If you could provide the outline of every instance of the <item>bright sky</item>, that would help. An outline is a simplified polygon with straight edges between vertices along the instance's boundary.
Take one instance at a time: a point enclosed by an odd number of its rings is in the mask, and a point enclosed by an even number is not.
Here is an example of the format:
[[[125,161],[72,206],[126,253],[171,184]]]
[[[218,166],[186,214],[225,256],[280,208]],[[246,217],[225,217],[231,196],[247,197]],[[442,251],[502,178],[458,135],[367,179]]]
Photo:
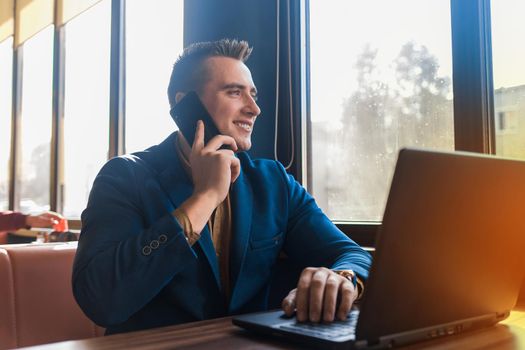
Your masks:
[[[492,19],[492,41],[493,51],[494,85],[495,88],[508,87],[525,84],[525,46],[522,39],[525,38],[525,25],[523,19],[525,12],[525,1],[521,0],[493,0],[491,5]]]
[[[22,124],[23,160],[28,162],[34,148],[43,143],[51,141],[51,127],[50,122],[52,94],[51,88],[52,84],[52,60],[53,38],[53,28],[49,26],[24,44],[24,56],[23,69],[22,92]]]
[[[108,119],[109,113],[110,31],[110,1],[105,0],[71,21],[66,25],[65,96],[64,119],[64,142],[67,146],[64,150],[64,159],[65,163],[64,172],[65,187],[64,196],[64,214],[69,217],[78,216],[85,207],[92,183],[97,173],[107,160],[108,148],[109,123]],[[93,23],[98,23],[95,30]]]
[[[379,48],[377,62],[382,78],[389,83],[393,81],[393,73],[390,66],[404,43],[412,41],[419,45],[425,45],[438,59],[440,66],[439,75],[452,77],[451,54],[450,0],[399,0],[395,1],[381,0],[356,1],[340,0],[310,0],[311,30],[311,75],[312,119],[316,121],[326,120],[335,121],[335,126],[342,113],[342,103],[356,88],[356,71],[353,67],[357,58],[367,43],[373,48]],[[525,45],[517,45],[525,35],[525,27],[521,18],[525,10],[525,0],[498,0],[493,2],[493,31],[495,87],[519,85],[525,83]]]
[[[183,49],[183,0],[155,0],[155,6],[151,6],[152,2],[148,1],[128,1],[126,5],[127,19],[126,48],[127,52],[126,63],[126,152],[134,152],[159,143],[177,128],[169,114],[169,105],[167,95],[167,89],[172,68],[176,59]]]

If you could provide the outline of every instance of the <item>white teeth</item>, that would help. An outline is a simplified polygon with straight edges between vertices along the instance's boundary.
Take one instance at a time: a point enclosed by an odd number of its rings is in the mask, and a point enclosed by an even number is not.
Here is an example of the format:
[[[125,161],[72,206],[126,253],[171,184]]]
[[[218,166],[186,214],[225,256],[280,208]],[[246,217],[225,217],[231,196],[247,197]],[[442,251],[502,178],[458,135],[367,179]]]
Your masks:
[[[251,126],[249,124],[237,122],[238,123],[234,123],[247,131],[251,131]]]

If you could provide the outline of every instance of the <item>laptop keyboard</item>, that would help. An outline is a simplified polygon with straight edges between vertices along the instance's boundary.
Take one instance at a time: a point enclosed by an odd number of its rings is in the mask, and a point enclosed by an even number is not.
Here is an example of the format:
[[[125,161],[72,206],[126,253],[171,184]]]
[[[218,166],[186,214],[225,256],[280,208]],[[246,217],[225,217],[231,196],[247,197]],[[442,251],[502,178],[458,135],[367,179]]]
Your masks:
[[[346,321],[336,321],[332,323],[322,324],[324,323],[299,323],[297,322],[285,324],[281,324],[279,327],[280,329],[304,335],[329,339],[344,337],[354,337],[359,311],[357,310],[351,311]]]

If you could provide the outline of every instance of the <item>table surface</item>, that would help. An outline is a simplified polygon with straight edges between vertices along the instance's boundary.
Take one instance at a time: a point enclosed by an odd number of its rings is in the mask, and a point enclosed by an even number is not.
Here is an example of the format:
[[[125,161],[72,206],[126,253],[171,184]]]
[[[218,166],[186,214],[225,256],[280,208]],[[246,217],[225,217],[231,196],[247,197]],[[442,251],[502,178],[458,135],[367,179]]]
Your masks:
[[[62,350],[93,349],[101,350],[110,349],[215,349],[303,349],[303,346],[280,339],[251,333],[232,325],[230,317],[223,318],[128,333],[88,339],[62,342],[30,347],[30,349],[58,349]],[[493,349],[504,350],[525,349],[525,311],[512,311],[510,316],[505,320],[494,326],[488,328],[416,344],[402,348],[405,349],[459,349],[463,350],[474,349]]]

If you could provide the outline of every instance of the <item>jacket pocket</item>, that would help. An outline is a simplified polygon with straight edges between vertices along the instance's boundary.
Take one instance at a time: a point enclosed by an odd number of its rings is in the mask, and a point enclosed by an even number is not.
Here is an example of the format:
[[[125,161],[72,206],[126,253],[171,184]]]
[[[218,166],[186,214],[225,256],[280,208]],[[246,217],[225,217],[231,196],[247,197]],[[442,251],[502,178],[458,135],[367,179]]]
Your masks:
[[[283,233],[281,232],[276,235],[272,237],[255,240],[250,240],[250,246],[251,250],[261,250],[270,248],[279,247],[283,238]]]

